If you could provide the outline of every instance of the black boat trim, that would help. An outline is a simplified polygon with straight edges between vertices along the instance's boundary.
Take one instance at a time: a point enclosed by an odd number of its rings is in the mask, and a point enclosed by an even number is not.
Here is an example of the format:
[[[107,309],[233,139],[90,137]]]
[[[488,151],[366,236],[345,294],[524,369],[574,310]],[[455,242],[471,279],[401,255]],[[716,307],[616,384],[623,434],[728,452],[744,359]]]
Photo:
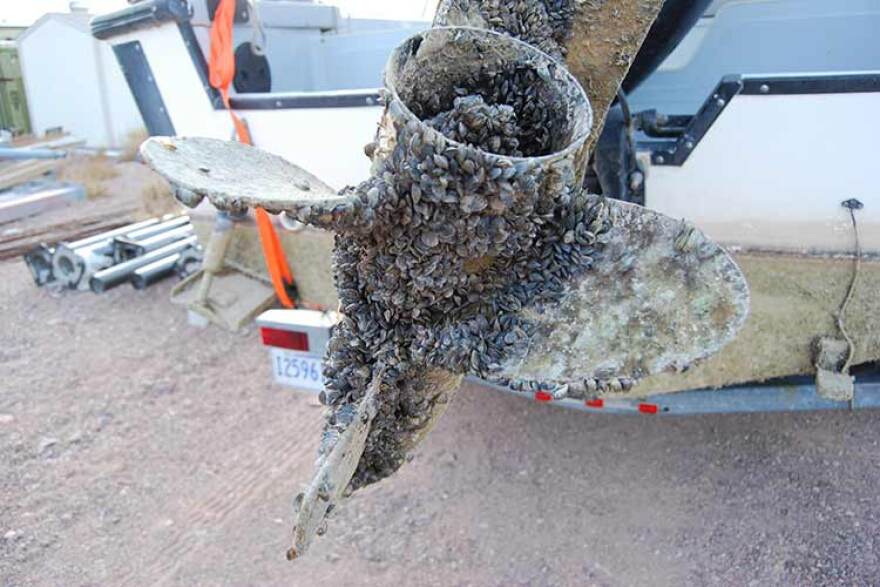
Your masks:
[[[378,106],[381,102],[380,91],[376,90],[355,90],[349,91],[315,92],[278,93],[264,94],[241,94],[230,97],[230,104],[233,109],[238,110],[294,109],[301,108],[333,108]]]
[[[139,41],[118,44],[113,47],[114,52],[123,74],[132,92],[136,104],[150,135],[155,136],[172,136],[176,134],[174,127],[154,78],[152,71]]]
[[[880,72],[860,72],[856,73],[802,75],[773,76],[771,77],[743,76],[743,88],[741,93],[745,95],[783,95],[816,94],[869,93],[880,92]]]
[[[108,14],[95,17],[90,24],[92,34],[96,39],[105,40],[145,28],[156,26],[169,21],[184,22],[188,23],[191,16],[189,7],[185,0],[148,0],[133,4],[123,9]]]

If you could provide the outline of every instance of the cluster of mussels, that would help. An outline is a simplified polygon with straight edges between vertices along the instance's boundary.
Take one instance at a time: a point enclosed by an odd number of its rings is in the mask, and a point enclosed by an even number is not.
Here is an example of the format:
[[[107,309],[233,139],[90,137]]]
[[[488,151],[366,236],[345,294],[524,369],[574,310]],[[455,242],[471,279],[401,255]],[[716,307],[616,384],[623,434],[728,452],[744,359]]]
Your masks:
[[[444,96],[427,85],[413,88],[408,105],[415,115],[443,133],[450,139],[458,141],[458,137],[475,139],[469,143],[496,154],[517,157],[536,157],[549,153],[558,137],[565,135],[569,122],[564,115],[565,107],[551,102],[556,96],[547,92],[545,83],[536,69],[523,64],[485,63],[469,80],[453,89],[459,105],[444,104]],[[516,140],[515,152],[505,151],[508,137]],[[490,148],[499,143],[502,148],[496,151]],[[500,115],[500,120],[493,121],[491,117]],[[455,129],[446,122],[454,121]],[[458,129],[458,123],[464,126]]]
[[[524,133],[517,123],[514,107],[505,104],[489,105],[481,95],[464,95],[455,99],[453,108],[425,121],[430,126],[436,129],[449,139],[484,149],[493,153],[518,157],[523,155],[519,148],[518,136]],[[468,91],[459,87],[460,94]]]
[[[612,221],[604,201],[580,190],[572,153],[556,159],[532,159],[558,150],[565,109],[536,90],[535,72],[526,68],[509,69],[488,63],[442,105],[435,94],[412,91],[404,101],[388,100],[385,117],[391,124],[392,147],[374,159],[374,176],[354,189],[356,226],[335,237],[334,276],[343,316],[330,341],[324,371],[326,386],[321,400],[331,408],[320,453],[327,454],[355,415],[354,404],[361,398],[375,373],[382,372],[381,401],[351,487],[355,489],[391,475],[403,462],[410,442],[427,424],[435,401],[442,401],[422,379],[430,368],[477,375],[519,389],[549,385],[498,378],[501,362],[511,349],[524,345],[535,327],[521,316],[524,307],[540,312],[545,304],[558,301],[569,278],[591,267]]]
[[[445,22],[460,20],[449,17],[454,14],[466,15],[475,9],[492,30],[508,34],[534,46],[557,59],[566,55],[566,43],[571,33],[573,18],[576,11],[575,0],[445,0],[441,13],[446,15]]]

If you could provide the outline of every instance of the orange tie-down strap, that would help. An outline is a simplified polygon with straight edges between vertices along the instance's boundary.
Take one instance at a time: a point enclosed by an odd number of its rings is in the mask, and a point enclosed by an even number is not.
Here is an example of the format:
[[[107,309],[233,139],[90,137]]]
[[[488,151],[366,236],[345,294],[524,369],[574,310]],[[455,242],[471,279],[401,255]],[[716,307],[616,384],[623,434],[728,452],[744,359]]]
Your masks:
[[[255,208],[255,216],[259,235],[267,267],[273,286],[281,304],[288,308],[292,308],[296,305],[293,300],[296,290],[292,274],[279,238],[275,230],[269,214],[262,208]]]
[[[249,145],[253,144],[248,128],[232,110],[229,103],[229,86],[235,74],[235,65],[233,49],[233,26],[236,0],[221,0],[215,14],[210,33],[210,41],[209,78],[211,85],[219,91],[233,122],[239,141]],[[295,287],[292,272],[271,219],[267,212],[260,208],[255,208],[255,216],[264,257],[275,292],[281,304],[289,309],[294,307]]]

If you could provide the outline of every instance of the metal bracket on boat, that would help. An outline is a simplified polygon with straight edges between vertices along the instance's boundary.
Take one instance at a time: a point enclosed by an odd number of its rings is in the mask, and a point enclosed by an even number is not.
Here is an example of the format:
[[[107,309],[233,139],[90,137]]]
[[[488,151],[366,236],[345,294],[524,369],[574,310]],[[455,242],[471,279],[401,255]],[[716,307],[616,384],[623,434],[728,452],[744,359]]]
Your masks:
[[[131,3],[125,9],[95,17],[91,22],[90,26],[92,34],[97,39],[106,40],[115,36],[126,34],[145,28],[150,28],[167,21],[173,21],[179,23],[189,21],[191,8],[186,0],[148,0]]]
[[[704,103],[698,112],[689,121],[683,133],[673,142],[654,142],[652,150],[651,159],[652,165],[663,166],[682,166],[716,120],[734,97],[743,89],[743,81],[740,75],[724,77]]]
[[[132,91],[136,104],[149,132],[154,135],[174,134],[174,127],[157,85],[150,65],[139,41],[132,41],[113,46],[113,50],[125,78]]]
[[[658,166],[680,166],[684,164],[711,127],[736,95],[769,96],[806,94],[841,94],[857,92],[880,92],[880,74],[873,71],[841,74],[813,74],[782,76],[730,75],[722,78],[696,114],[691,116],[657,114],[654,110],[640,112],[635,114],[642,131],[650,137],[663,138],[667,140],[640,141],[638,145],[642,150],[650,151],[652,164]]]

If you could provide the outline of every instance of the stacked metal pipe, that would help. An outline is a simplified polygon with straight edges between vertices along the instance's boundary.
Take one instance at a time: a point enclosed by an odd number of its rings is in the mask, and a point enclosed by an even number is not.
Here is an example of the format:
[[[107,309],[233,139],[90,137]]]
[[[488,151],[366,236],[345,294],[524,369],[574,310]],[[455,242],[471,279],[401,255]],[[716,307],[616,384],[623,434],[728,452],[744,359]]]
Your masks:
[[[132,224],[75,241],[58,243],[53,245],[42,244],[25,254],[24,258],[38,287],[52,282],[69,289],[88,290],[99,293],[128,281],[137,289],[141,289],[174,273],[185,274],[191,271],[194,259],[199,259],[201,254],[189,217],[185,215],[169,215]]]

